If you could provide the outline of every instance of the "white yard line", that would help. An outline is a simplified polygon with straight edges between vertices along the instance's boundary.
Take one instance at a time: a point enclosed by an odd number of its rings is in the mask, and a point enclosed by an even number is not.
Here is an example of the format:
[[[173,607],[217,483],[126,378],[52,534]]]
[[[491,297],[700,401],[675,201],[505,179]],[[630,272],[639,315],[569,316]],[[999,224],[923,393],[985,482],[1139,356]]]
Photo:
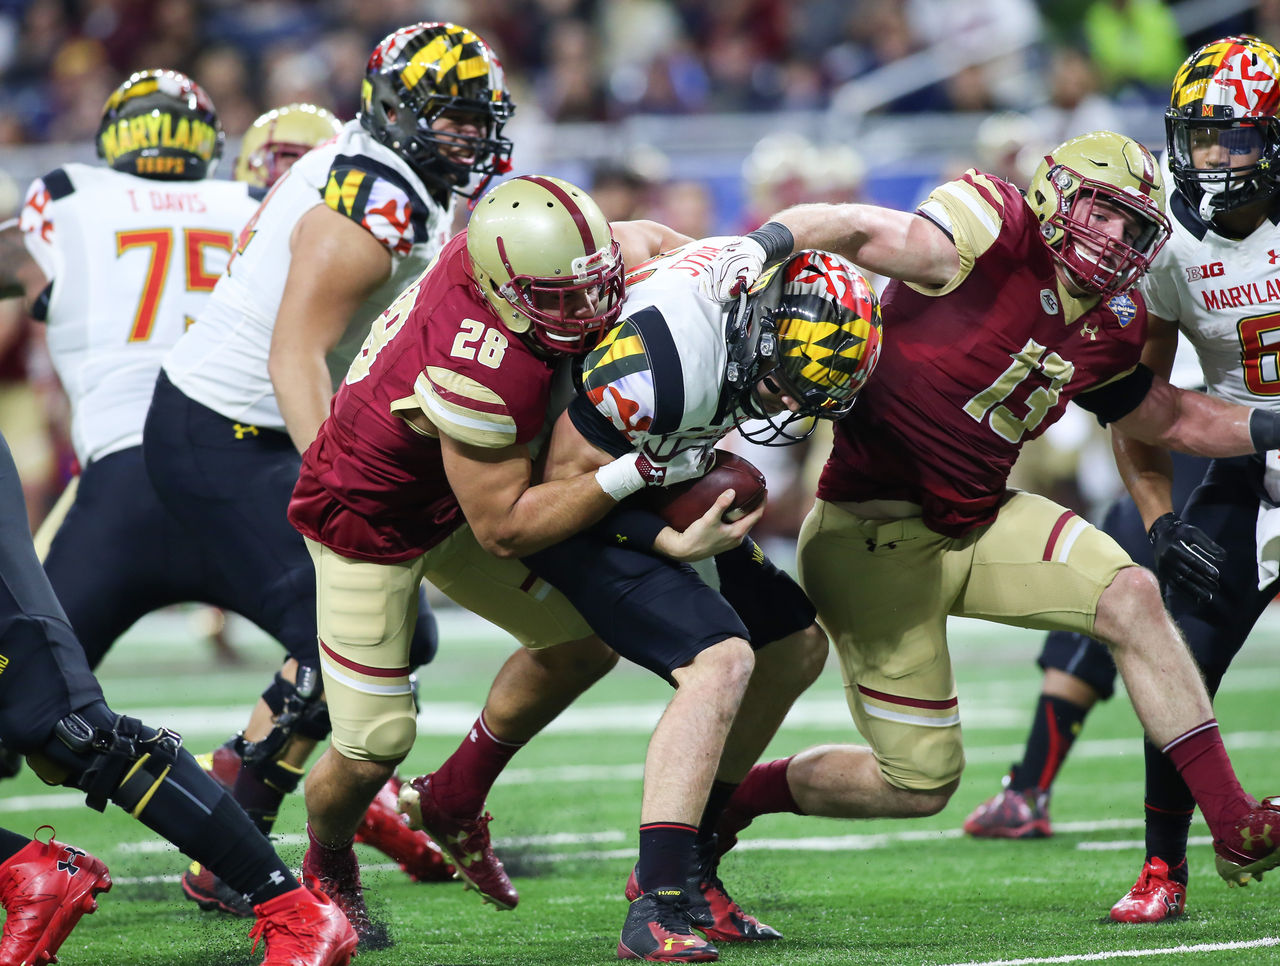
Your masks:
[[[1253,940],[1185,945],[1155,949],[1133,950],[1116,950],[1084,954],[1036,958],[1007,959],[948,964],[948,966],[1037,966],[1041,964],[1060,964],[1086,962],[1098,962],[1116,959],[1127,959],[1191,953],[1210,953],[1280,946],[1280,937],[1266,937]]]

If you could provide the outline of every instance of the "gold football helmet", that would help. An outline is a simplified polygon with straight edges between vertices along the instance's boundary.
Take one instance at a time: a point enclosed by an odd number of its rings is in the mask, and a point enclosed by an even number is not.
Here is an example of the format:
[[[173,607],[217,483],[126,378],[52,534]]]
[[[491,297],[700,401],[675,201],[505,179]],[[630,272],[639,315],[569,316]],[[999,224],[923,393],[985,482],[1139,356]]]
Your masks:
[[[283,175],[294,162],[313,147],[333,137],[341,131],[343,125],[328,109],[307,103],[294,103],[266,112],[255,120],[243,137],[234,170],[233,179],[261,188],[268,188]]]
[[[620,249],[601,210],[585,191],[565,181],[549,176],[523,176],[500,184],[479,201],[467,226],[467,244],[473,276],[484,297],[511,331],[526,335],[538,346],[553,353],[582,354],[594,347],[619,317],[623,295],[623,263]]]
[[[1033,174],[1026,196],[1041,225],[1041,235],[1053,255],[1084,288],[1109,299],[1127,289],[1145,272],[1171,232],[1164,212],[1164,188],[1159,169],[1150,152],[1135,140],[1104,130],[1071,139],[1047,154]],[[1137,235],[1129,242],[1111,237],[1092,226],[1095,205],[1110,206],[1134,215],[1138,226]]]

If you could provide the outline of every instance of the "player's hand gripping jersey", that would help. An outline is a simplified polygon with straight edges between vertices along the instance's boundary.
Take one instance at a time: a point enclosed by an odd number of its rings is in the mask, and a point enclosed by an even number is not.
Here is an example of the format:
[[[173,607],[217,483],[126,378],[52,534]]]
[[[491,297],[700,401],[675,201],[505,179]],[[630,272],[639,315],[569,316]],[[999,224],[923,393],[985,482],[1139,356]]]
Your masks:
[[[422,182],[397,154],[372,139],[357,121],[351,121],[334,141],[306,153],[274,186],[254,218],[246,224],[237,241],[234,258],[192,331],[177,345],[163,367],[172,382],[182,393],[229,419],[277,430],[285,429],[267,367],[271,338],[291,261],[290,240],[295,225],[305,213],[320,203],[362,225],[391,253],[392,275],[360,306],[341,341],[328,355],[335,387],[374,319],[429,262],[448,238],[451,213],[432,200]]]
[[[304,535],[347,557],[388,563],[415,558],[441,541],[465,521],[442,468],[439,433],[469,445],[495,449],[533,442],[543,429],[550,398],[553,370],[519,338],[509,332],[479,293],[470,274],[465,231],[446,244],[438,260],[377,319],[333,401],[330,416],[305,454],[288,518]],[[422,414],[434,430],[430,435],[406,421],[411,414]]]
[[[663,458],[697,443],[714,444],[743,419],[726,389],[725,372],[729,361],[726,334],[729,306],[716,301],[689,280],[701,280],[711,259],[731,237],[696,240],[648,261],[628,274],[622,321],[607,334],[598,347],[586,356],[582,378],[583,392],[570,405],[571,419],[588,440],[616,456],[643,447]]]
[[[933,291],[893,280],[881,300],[886,338],[876,377],[868,382],[852,415],[835,425],[835,445],[819,483],[818,497],[827,501],[907,501],[923,506],[923,521],[936,532],[956,537],[993,520],[1022,443],[1039,436],[1060,417],[1071,398],[1103,414],[1107,405],[1080,396],[1137,366],[1146,332],[1146,308],[1140,296],[1123,294],[1091,306],[1089,299],[1076,300],[1059,287],[1049,249],[1038,239],[1039,222],[1015,186],[971,170],[959,179],[936,188],[919,210],[954,238],[962,270],[946,285]]]
[[[18,220],[27,248],[51,283],[39,312],[48,324],[48,349],[72,408],[72,440],[80,465],[141,443],[143,425],[162,361],[204,305],[227,264],[236,237],[257,206],[245,184],[225,181],[162,181],[145,179],[111,169],[72,163],[52,171],[31,185]]]

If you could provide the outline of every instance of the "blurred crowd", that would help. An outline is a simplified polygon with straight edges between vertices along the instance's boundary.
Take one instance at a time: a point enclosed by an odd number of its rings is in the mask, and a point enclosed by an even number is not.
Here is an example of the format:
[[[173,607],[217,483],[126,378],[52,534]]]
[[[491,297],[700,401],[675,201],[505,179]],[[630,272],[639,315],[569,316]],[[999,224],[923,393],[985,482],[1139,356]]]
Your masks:
[[[0,0],[0,144],[82,140],[95,133],[101,102],[129,71],[162,65],[189,73],[210,92],[233,138],[263,110],[288,101],[309,100],[351,117],[367,51],[392,28],[423,19],[449,19],[475,28],[504,58],[520,108],[557,122],[614,120],[631,115],[824,109],[849,85],[899,63],[908,82],[877,96],[873,109],[893,112],[1029,110],[1062,98],[1081,99],[1093,94],[1161,101],[1171,72],[1188,50],[1173,8],[1160,0],[694,0],[385,0],[373,4],[356,0]],[[1274,41],[1280,2],[1265,0],[1210,26],[1211,33],[1248,29]],[[931,79],[940,64],[947,76]]]
[[[168,67],[190,74],[210,93],[232,145],[262,110],[302,100],[327,106],[343,119],[354,116],[368,50],[391,29],[422,19],[444,19],[470,25],[502,56],[518,111],[512,134],[575,122],[617,122],[633,116],[848,110],[884,115],[965,112],[974,115],[972,152],[943,162],[943,179],[973,165],[1023,186],[1046,148],[1084,131],[1117,127],[1117,109],[1137,104],[1159,118],[1174,71],[1191,48],[1213,37],[1244,30],[1280,43],[1280,0],[1224,5],[1217,20],[1200,20],[1186,29],[1176,17],[1181,4],[1147,0],[379,0],[0,0],[0,216],[13,213],[24,185],[3,182],[5,146],[90,143],[107,96],[134,68]],[[741,187],[728,218],[708,179],[677,173],[661,148],[630,144],[617,156],[591,164],[586,181],[609,218],[654,218],[695,237],[752,228],[775,210],[804,201],[887,200],[867,193],[867,163],[853,145],[817,142],[791,132],[764,136],[741,164]],[[0,428],[10,440],[27,438],[23,471],[34,526],[71,471],[56,381],[40,349],[41,332],[11,304],[0,304]],[[1104,440],[1082,415],[1061,422],[1045,445],[1028,447],[1017,480],[1089,515],[1118,490]],[[820,442],[773,453],[751,452],[770,478],[773,501],[761,533],[789,539],[808,507],[824,448]]]

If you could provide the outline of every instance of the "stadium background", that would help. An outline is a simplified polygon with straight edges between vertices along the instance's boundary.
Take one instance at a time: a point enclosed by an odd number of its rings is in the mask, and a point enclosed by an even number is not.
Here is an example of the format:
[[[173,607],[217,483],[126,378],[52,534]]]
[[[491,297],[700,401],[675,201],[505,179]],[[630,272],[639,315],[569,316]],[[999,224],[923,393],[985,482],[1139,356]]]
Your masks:
[[[1200,42],[1240,30],[1280,43],[1280,1],[1186,0],[1176,3],[1081,0],[480,0],[433,3],[347,0],[0,0],[0,216],[14,211],[29,180],[66,161],[95,162],[92,141],[106,96],[133,68],[172,67],[188,73],[211,92],[229,138],[218,177],[229,177],[241,133],[262,110],[300,99],[352,116],[368,50],[391,29],[422,19],[451,19],[477,29],[503,57],[519,109],[512,126],[515,171],[556,173],[593,188],[615,217],[654,216],[693,234],[737,231],[793,201],[862,199],[909,208],[935,183],[971,165],[1023,181],[1044,147],[1083,131],[1110,127],[1162,147],[1164,106],[1175,65]],[[763,906],[788,935],[786,951],[768,963],[970,963],[1014,956],[1124,958],[1180,947],[1158,963],[1274,963],[1275,891],[1223,889],[1215,880],[1202,826],[1196,825],[1193,912],[1174,930],[1119,932],[1101,921],[1141,857],[1139,726],[1122,700],[1100,709],[1057,790],[1055,839],[1007,849],[961,839],[958,825],[1021,750],[1030,701],[1039,684],[1034,633],[961,622],[953,630],[970,765],[961,794],[937,817],[904,824],[768,817],[731,868],[736,888]],[[360,961],[557,964],[607,961],[622,902],[619,888],[634,857],[634,824],[645,738],[667,695],[662,684],[635,668],[621,667],[525,752],[491,797],[498,840],[524,895],[521,911],[499,918],[453,887],[417,887],[365,854],[375,912],[393,921],[399,946]],[[242,923],[196,915],[175,897],[182,859],[117,814],[90,814],[78,794],[43,787],[27,772],[0,795],[7,826],[56,822],[60,836],[108,859],[119,886],[63,949],[64,962],[248,966]],[[121,710],[179,729],[193,749],[209,748],[241,723],[243,705],[279,653],[258,631],[233,623],[221,651],[208,651],[201,611],[161,613],[138,624],[103,666],[104,687]],[[455,611],[442,613],[446,649],[424,682],[424,713],[408,773],[433,768],[457,743],[510,644]],[[0,432],[15,409],[40,403],[55,454],[24,477],[34,522],[69,474],[64,414],[37,327],[0,302]],[[1243,653],[1220,712],[1233,756],[1251,791],[1272,777],[1278,624],[1270,618]],[[1020,480],[1088,513],[1117,490],[1106,440],[1081,413],[1024,456]],[[837,672],[831,667],[794,712],[768,757],[851,735]],[[783,551],[807,502],[818,445],[783,452],[790,465],[769,466],[773,544]],[[282,813],[279,849],[295,866],[301,857],[301,803],[292,795]],[[1224,939],[1250,949],[1221,951]]]
[[[228,136],[218,177],[230,177],[240,135],[260,112],[292,101],[311,101],[353,118],[367,53],[389,30],[422,19],[447,19],[468,25],[490,41],[503,60],[518,109],[511,125],[514,171],[553,173],[591,188],[611,218],[653,217],[694,236],[745,231],[773,211],[795,202],[861,200],[909,209],[934,185],[972,165],[1023,184],[1047,147],[1087,130],[1115,129],[1160,148],[1168,86],[1177,64],[1195,45],[1228,32],[1248,31],[1280,43],[1280,0],[1039,0],[445,0],[441,2],[322,0],[0,0],[0,217],[14,211],[31,179],[66,161],[95,162],[93,141],[105,97],[134,69],[163,66],[188,73],[210,92]],[[22,466],[32,521],[38,521],[71,470],[65,439],[65,407],[41,346],[41,334],[10,305],[0,307],[0,431],[8,426],[4,387],[25,381],[17,406],[36,398],[49,429],[49,453]],[[1075,410],[1022,458],[1015,481],[1092,516],[1119,490],[1104,436]],[[771,481],[771,508],[761,536],[788,539],[807,509],[818,446],[785,455],[756,453]]]

